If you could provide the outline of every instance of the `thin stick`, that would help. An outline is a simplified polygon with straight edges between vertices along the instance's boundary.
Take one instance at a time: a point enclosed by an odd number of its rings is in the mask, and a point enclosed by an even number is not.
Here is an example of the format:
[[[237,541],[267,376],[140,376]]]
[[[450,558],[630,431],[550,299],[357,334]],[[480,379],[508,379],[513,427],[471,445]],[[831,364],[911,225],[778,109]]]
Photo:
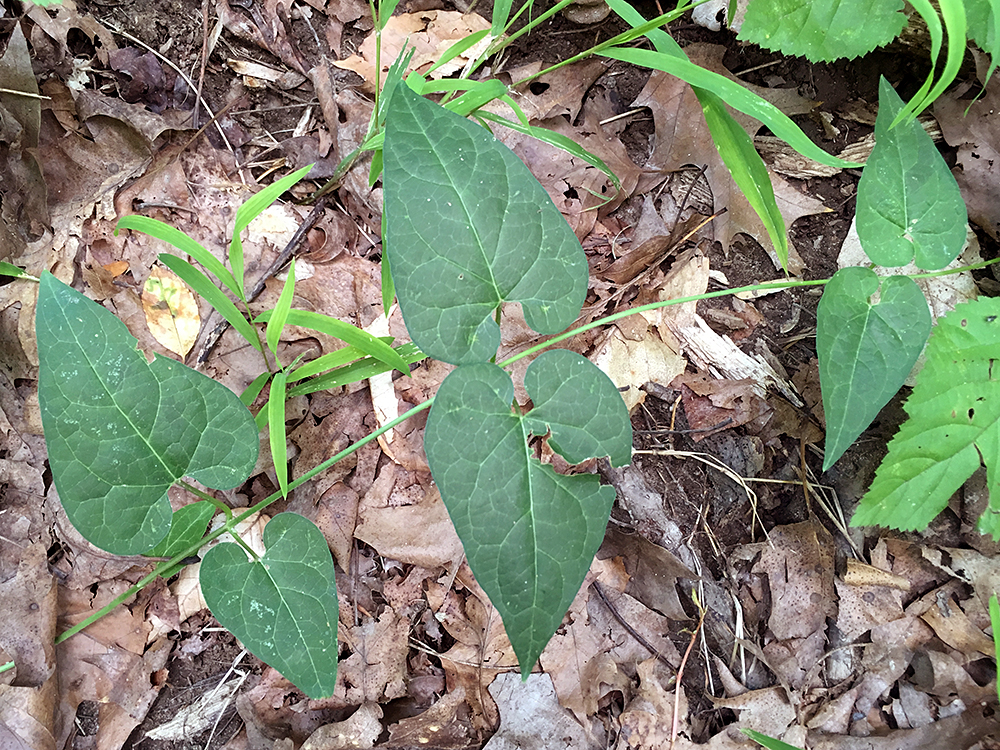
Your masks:
[[[673,712],[670,742],[669,746],[671,750],[674,748],[678,731],[679,718],[678,718],[681,681],[686,664],[695,642],[703,624],[706,611],[696,597],[696,602],[700,611],[700,616],[699,621],[685,652],[677,671]]]
[[[631,626],[616,609],[605,593],[599,582],[595,580],[591,585],[602,601],[615,618],[627,631],[634,639],[644,647],[658,660],[673,670],[674,666],[661,654],[659,650],[655,647]]]

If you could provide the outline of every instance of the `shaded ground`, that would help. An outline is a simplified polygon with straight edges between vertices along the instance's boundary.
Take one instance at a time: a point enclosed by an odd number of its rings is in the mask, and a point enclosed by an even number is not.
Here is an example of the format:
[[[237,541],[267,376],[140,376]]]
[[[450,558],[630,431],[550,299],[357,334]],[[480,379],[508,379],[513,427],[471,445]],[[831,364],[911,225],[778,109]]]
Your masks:
[[[635,462],[624,471],[592,466],[620,492],[605,543],[580,595],[540,663],[549,693],[518,693],[513,656],[497,618],[468,571],[426,469],[419,417],[390,445],[371,445],[272,509],[302,512],[325,531],[338,565],[343,650],[338,691],[329,701],[311,701],[247,653],[198,606],[182,579],[148,591],[85,633],[37,657],[35,682],[20,673],[5,700],[39,721],[37,748],[299,748],[315,730],[342,721],[308,747],[499,747],[525,705],[580,747],[666,748],[678,705],[679,746],[744,747],[736,727],[751,727],[801,746],[858,748],[854,738],[885,735],[901,747],[995,747],[995,675],[982,596],[997,579],[996,548],[971,529],[985,480],[975,477],[926,534],[905,536],[844,527],[903,416],[898,398],[829,473],[820,476],[822,424],[814,342],[817,293],[797,289],[746,301],[720,297],[683,311],[583,337],[569,345],[601,363],[634,365],[619,385],[634,400]],[[346,0],[303,4],[139,1],[128,5],[94,1],[58,11],[34,10],[18,24],[27,37],[33,75],[50,99],[41,109],[40,160],[48,197],[26,166],[22,205],[4,196],[4,225],[16,229],[5,254],[36,271],[52,269],[120,315],[146,351],[168,352],[148,332],[138,294],[160,247],[110,232],[118,216],[135,212],[167,220],[211,247],[222,247],[234,208],[275,171],[317,162],[315,176],[328,176],[366,128],[370,109],[363,76],[327,63],[355,54],[371,30],[367,4]],[[592,261],[587,318],[696,288],[736,287],[780,277],[758,229],[713,167],[714,145],[673,125],[698,119],[680,84],[621,64],[586,63],[528,86],[520,98],[533,118],[585,142],[623,178],[624,193],[598,209],[604,178],[568,156],[508,138],[570,220]],[[33,300],[20,291],[3,297],[3,467],[4,538],[51,567],[49,628],[63,630],[125,589],[148,569],[142,560],[110,561],[76,537],[59,514],[32,401],[35,375],[28,313]],[[701,64],[720,66],[775,96],[810,136],[833,154],[871,135],[880,71],[908,97],[923,79],[922,57],[906,48],[827,66],[783,59],[683,20],[670,31]],[[367,190],[367,165],[358,167],[331,201],[299,256],[315,269],[297,288],[298,302],[365,327],[377,318],[380,192]],[[788,176],[780,176],[799,275],[810,280],[832,276],[853,216],[858,173]],[[377,427],[366,383],[289,403],[288,426],[295,475]],[[725,374],[724,362],[697,362],[679,330],[692,315],[771,366],[791,395]],[[501,71],[563,59],[624,29],[612,19],[583,27],[560,17],[514,46]],[[256,373],[236,338],[227,333],[200,368],[240,392]],[[394,386],[401,409],[431,396],[447,369],[426,361]],[[262,232],[247,241],[248,264],[260,274],[283,246],[288,234]],[[226,501],[243,508],[277,489],[274,474],[262,469]],[[282,354],[326,353],[332,342],[292,329]],[[724,208],[728,211],[679,244],[643,245]],[[0,583],[18,580],[29,556],[9,546],[1,556]],[[512,321],[502,347],[512,353],[532,340]],[[398,12],[426,14],[446,7],[418,0]],[[997,253],[990,230],[977,228],[984,258]],[[681,669],[700,614],[692,591],[709,612]],[[202,304],[203,334],[187,359],[192,365],[212,324]],[[272,279],[258,305],[273,306],[281,286]],[[309,210],[289,205],[285,218],[293,229]],[[247,61],[269,68],[245,77],[232,69]],[[4,132],[7,158],[20,158],[9,130]],[[18,9],[0,27],[10,39]],[[163,726],[178,715],[187,722],[174,731]],[[199,81],[205,101],[192,118]],[[397,313],[390,331],[406,338]],[[33,199],[49,209],[29,217]]]

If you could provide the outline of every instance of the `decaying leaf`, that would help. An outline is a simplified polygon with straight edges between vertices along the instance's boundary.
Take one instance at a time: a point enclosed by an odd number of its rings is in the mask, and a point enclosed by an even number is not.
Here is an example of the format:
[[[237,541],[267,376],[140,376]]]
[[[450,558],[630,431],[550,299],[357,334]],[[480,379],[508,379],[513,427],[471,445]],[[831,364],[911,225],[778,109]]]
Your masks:
[[[143,289],[142,300],[148,326],[154,337],[166,348],[184,358],[192,348],[197,338],[201,323],[196,300],[189,288],[170,270],[159,266],[153,266]]]
[[[417,48],[406,72],[414,70],[421,72],[436,62],[451,45],[473,33],[491,28],[489,22],[474,13],[465,14],[455,11],[430,10],[422,12],[401,14],[391,17],[381,33],[381,59],[382,69],[379,73],[379,80],[384,81],[386,73],[407,44]],[[338,67],[354,71],[364,79],[363,90],[373,92],[376,80],[375,61],[376,37],[372,33],[363,41],[358,54],[333,63]],[[466,53],[441,66],[432,74],[433,78],[447,77],[460,70],[477,53],[475,47]]]

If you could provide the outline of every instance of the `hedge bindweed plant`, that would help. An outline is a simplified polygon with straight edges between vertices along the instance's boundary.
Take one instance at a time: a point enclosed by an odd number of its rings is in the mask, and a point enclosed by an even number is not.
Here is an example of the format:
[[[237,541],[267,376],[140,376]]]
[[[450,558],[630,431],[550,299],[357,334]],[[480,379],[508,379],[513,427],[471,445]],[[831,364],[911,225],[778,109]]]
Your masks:
[[[186,558],[227,534],[236,542],[211,545],[200,564],[201,587],[212,612],[255,655],[275,667],[311,698],[329,696],[335,688],[338,614],[333,561],[321,532],[301,515],[279,513],[265,527],[263,556],[247,548],[235,532],[238,524],[417,412],[430,408],[424,441],[428,462],[478,581],[499,611],[525,677],[563,618],[603,537],[615,493],[592,475],[559,475],[526,448],[531,436],[542,437],[572,465],[597,456],[623,466],[631,459],[630,418],[613,383],[588,360],[565,350],[544,351],[528,367],[524,384],[534,408],[522,415],[506,367],[582,331],[656,307],[750,290],[828,284],[820,306],[817,342],[828,427],[825,469],[832,465],[899,387],[929,336],[927,303],[911,277],[881,279],[869,268],[845,269],[826,282],[783,281],[647,305],[566,332],[580,312],[587,289],[587,260],[571,229],[523,163],[470,116],[543,137],[608,171],[600,159],[530,124],[500,81],[467,78],[484,57],[471,63],[464,79],[434,82],[406,71],[406,55],[392,66],[377,99],[366,141],[341,166],[346,171],[364,151],[372,151],[372,181],[383,175],[383,300],[397,298],[413,344],[394,347],[334,318],[292,309],[294,264],[275,309],[253,319],[247,304],[241,233],[257,214],[308,173],[301,169],[262,191],[239,210],[225,264],[178,230],[145,217],[124,217],[118,225],[164,239],[202,267],[170,254],[160,259],[199,293],[262,355],[262,373],[239,399],[217,382],[162,356],[148,364],[120,320],[47,273],[41,277],[36,322],[40,361],[39,396],[54,482],[69,518],[88,540],[109,552],[170,557],[115,602],[60,636],[64,641],[159,576],[173,575]],[[927,364],[907,406],[910,415],[853,521],[910,528],[927,524],[980,462],[978,449],[1000,422],[989,366],[1000,342],[1000,304],[984,300],[965,305],[942,321],[927,350]],[[857,229],[873,263],[941,268],[958,256],[965,233],[964,205],[941,157],[886,81],[882,82],[876,146],[859,187]],[[723,103],[755,115],[798,150],[825,163],[852,166],[821,151],[786,116],[731,81],[693,65],[660,26],[690,6],[645,22],[624,0],[607,1],[633,28],[590,52],[669,71],[694,85],[717,145],[738,184],[761,215],[783,263],[788,243],[764,164]],[[285,398],[407,368],[426,355],[456,365],[434,397],[290,482],[285,464]],[[239,515],[188,480],[216,490],[242,485],[257,461],[258,431],[267,427],[280,490]],[[342,339],[346,347],[311,362],[278,362],[278,340],[285,324],[307,326]],[[515,302],[534,331],[558,336],[497,364],[500,312]],[[510,1],[495,3],[490,49],[503,47]],[[202,499],[172,513],[166,490],[176,483]],[[1000,538],[1000,494],[980,519],[980,530]],[[512,105],[513,121],[480,109],[495,98]],[[394,3],[372,7],[379,34]],[[247,408],[267,386],[268,400],[255,419]],[[444,54],[453,58],[476,43],[465,39]],[[625,46],[645,34],[653,51]],[[206,534],[211,518],[221,510],[224,522]],[[446,92],[441,105],[421,95]]]

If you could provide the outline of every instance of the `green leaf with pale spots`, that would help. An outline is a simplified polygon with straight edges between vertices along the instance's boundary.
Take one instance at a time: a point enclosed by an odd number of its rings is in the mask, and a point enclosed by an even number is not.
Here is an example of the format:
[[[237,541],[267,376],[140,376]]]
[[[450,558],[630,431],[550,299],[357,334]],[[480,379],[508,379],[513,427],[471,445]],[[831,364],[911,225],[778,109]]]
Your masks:
[[[54,482],[71,523],[94,545],[117,554],[145,553],[169,533],[172,513],[166,490],[185,475],[211,488],[228,489],[243,483],[255,464],[258,452],[258,434],[251,413],[227,387],[175,361],[158,355],[148,363],[127,328],[114,315],[46,272],[41,279],[35,320],[39,354],[39,397],[44,431]]]
[[[438,391],[425,428],[425,448],[431,470],[464,548],[472,571],[501,616],[525,677],[560,623],[580,587],[602,539],[616,492],[591,474],[560,475],[536,459],[528,442],[531,435],[548,437],[549,445],[573,464],[595,457],[609,456],[613,465],[626,465],[631,459],[631,429],[628,412],[616,387],[596,366],[575,353],[557,349],[541,354],[526,371],[525,386],[535,407],[524,416],[512,404],[514,389],[508,374],[490,363],[462,365],[448,375]]]
[[[402,315],[412,340],[429,356],[454,364],[488,361],[496,352],[501,338],[493,313],[504,302],[520,302],[528,326],[542,334],[558,333],[576,320],[586,295],[588,276],[587,260],[572,230],[528,168],[486,129],[415,94],[407,85],[400,85],[389,104],[384,145],[384,195],[386,247]]]
[[[233,543],[219,544],[209,550],[201,564],[199,575],[202,592],[213,615],[238,638],[250,652],[273,667],[312,699],[327,698],[334,693],[338,659],[337,625],[338,613],[334,565],[328,545],[320,530],[306,518],[293,513],[281,513],[269,521],[262,534],[266,553],[257,561],[250,560],[242,547]]]
[[[851,526],[878,525],[903,530],[922,530],[947,506],[949,499],[981,465],[985,465],[989,502],[978,520],[978,530],[1000,541],[1000,373],[1000,298],[985,298],[962,304],[939,321],[925,351],[926,363],[904,408],[909,417],[888,445],[888,452],[851,521]]]

